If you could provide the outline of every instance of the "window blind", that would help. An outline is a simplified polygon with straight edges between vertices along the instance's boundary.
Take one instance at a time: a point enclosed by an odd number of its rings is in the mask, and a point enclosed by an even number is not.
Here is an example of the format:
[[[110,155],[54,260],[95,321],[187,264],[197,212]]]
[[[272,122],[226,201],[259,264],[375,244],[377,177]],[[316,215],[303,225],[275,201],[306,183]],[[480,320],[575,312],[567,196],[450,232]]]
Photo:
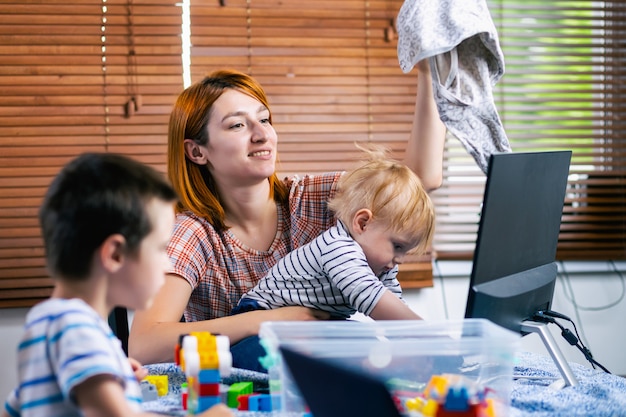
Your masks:
[[[557,258],[563,260],[626,259],[626,102],[625,98],[626,68],[626,31],[625,6],[624,2],[570,0],[555,2],[528,0],[487,0],[496,25],[505,59],[506,72],[494,90],[497,107],[514,152],[572,149],[573,154],[557,254]],[[439,212],[435,247],[438,259],[472,259],[485,178],[454,137],[447,140],[444,186],[433,194]]]
[[[15,0],[0,3],[0,238],[0,307],[18,307],[31,305],[50,295],[52,283],[45,268],[44,251],[36,215],[47,186],[63,165],[82,152],[91,151],[124,153],[165,171],[167,126],[171,105],[182,88],[180,35],[181,31],[181,10],[172,0],[35,0],[25,2]]]
[[[86,150],[121,152],[165,170],[167,122],[171,105],[182,88],[181,59],[181,7],[172,0],[33,0],[26,3],[15,0],[0,4],[0,276],[0,307],[28,306],[48,296],[52,285],[45,268],[36,212],[49,181],[67,161]],[[192,75],[194,82],[212,70],[230,66],[250,73],[260,80],[268,91],[280,140],[280,172],[286,175],[350,168],[358,155],[353,142],[378,142],[386,144],[401,159],[410,128],[415,96],[415,74],[402,74],[398,67],[393,21],[403,1],[323,0],[317,2],[256,0],[191,1]],[[498,29],[508,71],[494,90],[498,108],[514,151],[572,149],[574,153],[558,253],[559,259],[622,259],[626,258],[624,102],[625,69],[624,44],[625,6],[620,2],[562,1],[556,2],[489,0],[490,9]],[[444,187],[434,193],[438,219],[434,252],[439,259],[471,259],[485,179],[455,138],[447,140]],[[431,277],[430,257],[405,266],[403,273],[414,277],[402,286],[420,286]],[[140,106],[127,118],[127,105],[133,96],[140,98]]]

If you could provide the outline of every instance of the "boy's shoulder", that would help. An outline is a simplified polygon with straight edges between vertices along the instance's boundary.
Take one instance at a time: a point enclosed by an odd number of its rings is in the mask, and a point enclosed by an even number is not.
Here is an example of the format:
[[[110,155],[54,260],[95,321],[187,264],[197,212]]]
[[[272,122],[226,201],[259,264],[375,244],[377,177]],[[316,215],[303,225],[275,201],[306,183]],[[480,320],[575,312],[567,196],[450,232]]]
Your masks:
[[[64,325],[75,324],[79,322],[95,324],[99,323],[101,320],[96,311],[84,301],[80,299],[73,299],[51,298],[37,304],[30,309],[26,316],[26,322],[25,326],[27,330],[32,327],[44,325],[48,327],[52,326],[57,327],[63,327]]]
[[[93,308],[83,300],[76,298],[67,299],[63,298],[49,298],[33,306],[29,311],[26,318],[33,317],[40,317],[44,315],[50,315],[56,313],[58,314],[67,311],[78,311],[88,313],[90,317],[92,314],[97,316],[97,314]]]

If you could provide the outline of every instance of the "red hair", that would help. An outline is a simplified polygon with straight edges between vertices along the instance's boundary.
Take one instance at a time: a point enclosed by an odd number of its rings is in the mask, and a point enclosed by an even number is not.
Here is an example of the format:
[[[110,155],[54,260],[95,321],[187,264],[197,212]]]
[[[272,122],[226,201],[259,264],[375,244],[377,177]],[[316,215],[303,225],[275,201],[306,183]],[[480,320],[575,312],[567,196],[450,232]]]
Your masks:
[[[194,163],[187,158],[184,147],[184,139],[190,139],[201,145],[206,145],[210,139],[208,135],[208,125],[211,108],[216,100],[228,89],[236,90],[254,98],[270,109],[266,95],[260,84],[249,75],[233,70],[220,70],[213,73],[184,90],[177,99],[170,115],[168,134],[168,178],[179,196],[179,201],[176,206],[177,212],[190,211],[199,216],[205,218],[219,231],[227,229],[225,222],[225,212],[213,177],[208,168]],[[270,197],[279,203],[285,203],[288,198],[288,187],[273,174],[268,178],[270,185]]]

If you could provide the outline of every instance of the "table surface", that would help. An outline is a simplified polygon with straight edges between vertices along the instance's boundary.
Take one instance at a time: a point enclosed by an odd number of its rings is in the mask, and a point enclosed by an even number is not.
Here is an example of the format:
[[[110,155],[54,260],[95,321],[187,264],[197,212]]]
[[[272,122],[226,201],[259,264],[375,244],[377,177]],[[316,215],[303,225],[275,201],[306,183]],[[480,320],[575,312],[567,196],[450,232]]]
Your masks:
[[[551,357],[521,351],[516,357],[510,407],[510,417],[581,417],[626,416],[626,379],[597,369],[593,369],[577,363],[570,363],[571,368],[579,383],[575,387],[555,388],[553,382],[561,376]],[[168,375],[170,388],[168,394],[155,401],[144,402],[144,410],[172,416],[184,416],[185,412],[181,407],[180,385],[186,380],[179,368],[173,363],[146,365],[150,375]],[[231,375],[222,381],[228,385],[240,381],[249,381],[266,384],[268,379],[266,374],[239,369],[234,369]],[[245,417],[300,417],[299,413],[234,411],[236,416]]]

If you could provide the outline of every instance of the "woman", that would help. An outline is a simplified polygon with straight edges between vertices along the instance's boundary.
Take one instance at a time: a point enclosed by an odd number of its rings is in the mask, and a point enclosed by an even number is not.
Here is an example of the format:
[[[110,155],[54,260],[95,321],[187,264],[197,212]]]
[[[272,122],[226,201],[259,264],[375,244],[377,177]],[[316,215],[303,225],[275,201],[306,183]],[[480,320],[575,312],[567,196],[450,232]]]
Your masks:
[[[180,335],[194,331],[206,331],[230,336],[234,367],[263,371],[257,359],[264,354],[256,336],[262,321],[327,319],[327,314],[304,307],[287,307],[228,316],[240,297],[255,285],[282,256],[312,240],[335,222],[325,204],[334,194],[341,172],[279,180],[275,172],[277,149],[277,135],[272,125],[270,108],[263,89],[253,78],[235,71],[219,71],[183,91],[176,102],[170,118],[168,144],[168,175],[180,198],[175,229],[168,250],[173,267],[150,309],[135,313],[129,339],[130,355],[144,363],[172,361],[176,343]],[[445,128],[439,119],[433,98],[428,62],[421,62],[419,68],[415,118],[406,153],[406,162],[421,178],[427,190],[440,186],[442,175],[442,157]]]

